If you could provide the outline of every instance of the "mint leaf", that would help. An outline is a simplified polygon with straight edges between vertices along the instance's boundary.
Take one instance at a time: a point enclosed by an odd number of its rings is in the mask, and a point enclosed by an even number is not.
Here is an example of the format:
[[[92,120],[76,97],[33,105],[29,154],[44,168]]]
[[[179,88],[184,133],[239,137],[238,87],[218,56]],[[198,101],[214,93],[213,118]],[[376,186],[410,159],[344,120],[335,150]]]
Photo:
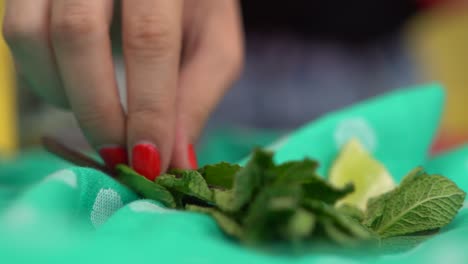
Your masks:
[[[385,210],[385,205],[387,202],[387,200],[391,198],[394,194],[396,190],[395,189],[393,190],[376,197],[372,198],[370,198],[367,205],[367,209],[365,213],[364,219],[362,221],[364,225],[370,228],[374,229],[379,225]]]
[[[222,162],[217,164],[209,165],[203,167],[198,170],[204,178],[209,186],[218,187],[225,188],[223,189],[228,189],[232,188],[234,176],[241,168],[238,164],[231,164],[226,162]]]
[[[359,222],[363,221],[364,217],[364,212],[363,212],[358,208],[354,206],[346,204],[343,204],[338,207],[335,209],[339,212]]]
[[[230,211],[234,211],[229,209],[233,206],[231,204],[233,201],[233,190],[225,190],[213,189],[213,196],[214,204],[219,208],[222,210]]]
[[[290,241],[300,241],[310,237],[315,228],[316,224],[316,215],[304,209],[300,208],[295,211],[293,215],[291,215],[286,224],[282,227],[280,231],[283,237]]]
[[[314,213],[319,216],[318,221],[324,228],[326,233],[336,242],[340,244],[347,244],[345,245],[357,244],[364,241],[374,240],[375,238],[374,234],[369,230],[357,221],[341,212],[332,206],[319,200],[303,200],[303,206]]]
[[[149,180],[135,172],[134,170],[129,167],[125,165],[118,165],[116,169],[118,173],[116,178],[125,185],[132,189],[132,190],[146,198],[156,200],[171,208],[176,208],[176,203],[173,196],[167,189],[160,185]]]
[[[338,188],[333,186],[316,174],[316,170],[318,166],[318,162],[308,159],[303,159],[305,160],[288,162],[272,168],[267,172],[267,181],[277,185],[294,184],[301,184],[305,198],[314,200],[315,199],[323,201],[330,204],[334,204],[336,201],[353,192],[354,190],[353,186],[350,184],[342,188]]]
[[[240,239],[243,237],[244,232],[241,226],[231,217],[225,214],[220,211],[213,208],[208,207],[204,207],[193,205],[187,205],[186,208],[187,210],[207,214],[212,216],[219,226],[224,233],[233,237]]]
[[[241,169],[235,174],[232,191],[228,192],[218,192],[218,195],[215,194],[215,201],[218,207],[229,212],[235,212],[239,210],[250,201],[255,194],[262,186],[265,182],[265,172],[274,166],[273,161],[273,155],[272,153],[259,150],[255,150],[251,159],[245,167]]]
[[[293,161],[284,163],[278,166],[273,167],[267,172],[269,181],[273,181],[278,184],[306,183],[313,182],[317,177],[316,170],[318,166],[317,162],[309,159],[305,159],[302,161]]]
[[[377,198],[369,203],[369,211],[366,215],[365,224],[371,228],[383,238],[394,236],[410,234],[418,232],[436,229],[444,226],[451,222],[461,207],[465,198],[465,193],[460,189],[450,179],[437,175],[429,175],[418,169],[409,174],[398,188]]]
[[[331,218],[327,217],[322,217],[318,219],[323,227],[325,234],[333,241],[338,244],[346,246],[353,246],[358,245],[360,241],[356,238],[337,225],[335,221]]]
[[[156,183],[172,191],[175,191],[182,194],[194,197],[206,202],[212,202],[213,198],[213,194],[211,190],[208,186],[205,180],[198,171],[186,170],[179,173],[178,177],[169,174],[165,174],[158,177],[155,182]]]
[[[412,170],[404,177],[399,186],[399,188],[401,188],[405,186],[410,185],[412,184],[414,180],[418,179],[421,177],[427,176],[426,173],[422,167],[416,167],[416,168]]]
[[[290,185],[288,186],[270,186],[266,187],[257,195],[245,214],[242,222],[245,229],[245,240],[249,243],[253,243],[270,240],[277,238],[285,240],[295,237],[295,234],[284,233],[282,229],[286,226],[300,205],[300,200],[302,195],[300,185]],[[305,223],[306,226],[312,226],[312,223]],[[312,219],[307,220],[311,222],[314,220]]]
[[[391,253],[396,253],[408,250],[417,246],[423,242],[431,238],[433,235],[411,235],[407,236],[402,236],[392,237],[381,239],[378,246],[380,251],[388,254]]]
[[[313,177],[309,183],[303,185],[304,193],[306,198],[312,200],[320,200],[324,202],[332,205],[336,203],[336,202],[354,191],[354,188],[352,184],[348,184],[342,188],[338,188],[333,186],[329,183],[322,179],[317,176]]]

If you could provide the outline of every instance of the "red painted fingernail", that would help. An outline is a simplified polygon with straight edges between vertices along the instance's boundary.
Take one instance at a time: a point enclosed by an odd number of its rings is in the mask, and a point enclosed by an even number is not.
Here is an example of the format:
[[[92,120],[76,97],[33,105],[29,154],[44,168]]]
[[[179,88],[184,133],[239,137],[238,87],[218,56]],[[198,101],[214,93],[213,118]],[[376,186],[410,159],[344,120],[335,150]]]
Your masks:
[[[192,169],[197,169],[198,167],[197,158],[195,150],[193,144],[189,144],[188,147],[188,158],[190,165]]]
[[[114,171],[116,166],[119,164],[128,164],[127,152],[126,149],[120,146],[106,146],[99,149],[99,153],[106,165],[110,170]]]
[[[161,167],[161,162],[160,153],[154,145],[150,143],[139,143],[133,147],[132,154],[132,165],[134,170],[148,179],[152,181],[158,176],[160,175]]]

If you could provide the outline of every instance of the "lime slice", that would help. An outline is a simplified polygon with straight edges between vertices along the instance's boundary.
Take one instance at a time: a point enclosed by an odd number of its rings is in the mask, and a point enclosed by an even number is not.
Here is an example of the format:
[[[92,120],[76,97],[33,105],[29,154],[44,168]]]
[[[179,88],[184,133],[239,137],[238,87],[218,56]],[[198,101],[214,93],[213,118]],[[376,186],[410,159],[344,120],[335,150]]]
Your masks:
[[[392,190],[395,186],[395,182],[385,167],[368,153],[363,145],[356,139],[352,139],[343,147],[337,159],[332,166],[329,175],[329,180],[331,184],[337,187],[342,187],[351,182],[354,184],[355,191],[351,194],[338,201],[337,206],[344,204],[354,205],[362,210],[366,210],[367,201],[371,198]]]

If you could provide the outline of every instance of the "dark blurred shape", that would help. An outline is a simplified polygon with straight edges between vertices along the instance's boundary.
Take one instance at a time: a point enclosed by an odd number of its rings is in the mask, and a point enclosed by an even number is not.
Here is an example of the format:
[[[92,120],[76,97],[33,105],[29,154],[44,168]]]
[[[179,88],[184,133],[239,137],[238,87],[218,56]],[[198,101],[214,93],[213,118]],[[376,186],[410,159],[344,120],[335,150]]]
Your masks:
[[[397,31],[408,18],[417,12],[418,2],[414,0],[357,0],[353,1],[331,0],[298,0],[294,1],[268,0],[242,0],[243,15],[247,33],[277,33],[282,31],[290,33],[294,33],[306,38],[324,38],[334,40],[350,42],[365,42]]]

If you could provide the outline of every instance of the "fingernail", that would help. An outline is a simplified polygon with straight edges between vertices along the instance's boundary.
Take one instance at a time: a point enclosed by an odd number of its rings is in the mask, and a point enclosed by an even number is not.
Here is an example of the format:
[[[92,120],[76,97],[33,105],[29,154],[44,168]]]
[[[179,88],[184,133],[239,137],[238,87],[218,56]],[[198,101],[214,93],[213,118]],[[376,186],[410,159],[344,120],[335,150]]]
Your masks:
[[[148,179],[152,181],[158,176],[160,175],[161,167],[161,162],[160,153],[154,145],[150,143],[139,143],[134,146],[132,152],[132,166],[135,171],[144,176]]]
[[[192,169],[197,169],[198,167],[197,158],[195,150],[193,144],[189,144],[188,147],[188,158],[190,165]]]
[[[99,149],[99,153],[101,157],[104,161],[108,169],[114,171],[116,166],[120,164],[128,164],[127,152],[126,149],[120,146],[114,146],[110,145],[112,146],[106,146],[102,147]]]

